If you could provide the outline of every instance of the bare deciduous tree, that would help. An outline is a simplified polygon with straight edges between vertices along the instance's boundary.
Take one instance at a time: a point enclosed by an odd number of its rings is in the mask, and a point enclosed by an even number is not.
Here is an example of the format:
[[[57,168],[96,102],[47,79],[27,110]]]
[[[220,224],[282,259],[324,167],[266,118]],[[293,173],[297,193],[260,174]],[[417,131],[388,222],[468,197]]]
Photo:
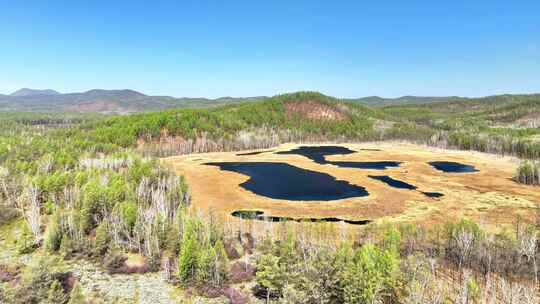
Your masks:
[[[41,240],[41,218],[40,211],[39,190],[34,184],[29,183],[23,196],[19,198],[18,202],[19,208],[23,213],[28,225],[34,236],[37,241]]]

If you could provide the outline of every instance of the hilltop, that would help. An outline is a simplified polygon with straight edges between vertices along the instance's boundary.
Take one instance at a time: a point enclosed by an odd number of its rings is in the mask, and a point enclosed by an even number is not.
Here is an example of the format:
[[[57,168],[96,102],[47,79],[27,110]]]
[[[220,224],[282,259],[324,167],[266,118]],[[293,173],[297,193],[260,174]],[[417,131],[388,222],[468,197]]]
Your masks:
[[[59,95],[60,93],[54,90],[49,89],[39,90],[26,88],[22,88],[22,89],[16,91],[10,94],[10,96],[17,97],[38,96],[42,96]]]

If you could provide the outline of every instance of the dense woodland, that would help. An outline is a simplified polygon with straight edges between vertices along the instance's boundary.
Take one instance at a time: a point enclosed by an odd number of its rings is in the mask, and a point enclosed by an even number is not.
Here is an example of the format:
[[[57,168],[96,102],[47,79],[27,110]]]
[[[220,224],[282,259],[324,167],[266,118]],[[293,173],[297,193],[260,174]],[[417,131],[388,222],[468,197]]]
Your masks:
[[[335,226],[322,223],[293,225],[283,223],[277,228],[258,233],[249,229],[233,230],[225,223],[198,214],[191,209],[189,187],[184,180],[160,165],[156,157],[181,153],[265,148],[285,142],[352,142],[386,140],[404,140],[429,145],[518,156],[524,160],[516,173],[515,182],[540,185],[540,147],[538,123],[540,100],[539,95],[503,96],[417,105],[373,107],[342,101],[313,92],[300,92],[272,97],[262,101],[202,109],[178,109],[121,116],[69,114],[5,113],[0,114],[0,227],[17,226],[21,232],[15,243],[16,254],[35,256],[36,261],[27,265],[0,265],[0,303],[85,303],[91,300],[78,285],[68,284],[69,271],[65,270],[64,260],[82,258],[95,261],[112,273],[164,271],[171,283],[207,296],[225,295],[241,304],[243,299],[228,287],[235,282],[254,281],[253,294],[263,300],[284,303],[531,303],[537,303],[539,242],[538,237],[540,219],[517,219],[514,230],[493,234],[483,231],[478,224],[465,220],[425,229],[412,225],[390,226],[369,226],[356,235],[342,235]],[[145,265],[133,268],[124,263],[128,252],[144,255]],[[324,237],[332,236],[332,243]]]

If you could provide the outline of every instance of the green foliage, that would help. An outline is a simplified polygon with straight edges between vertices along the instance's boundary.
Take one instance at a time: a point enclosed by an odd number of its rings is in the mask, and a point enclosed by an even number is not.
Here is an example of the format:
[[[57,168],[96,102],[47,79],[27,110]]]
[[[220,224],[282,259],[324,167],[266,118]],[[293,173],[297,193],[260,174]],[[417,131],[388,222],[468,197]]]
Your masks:
[[[472,278],[468,278],[465,285],[466,289],[467,299],[473,303],[478,303],[479,299],[480,299],[481,291],[479,286],[475,279],[471,277]]]
[[[82,200],[81,216],[82,222],[82,227],[85,232],[89,231],[95,227],[95,215],[99,215],[106,203],[106,189],[102,186],[97,178],[94,178],[86,183],[83,187],[82,190],[83,195]]]
[[[448,240],[453,240],[458,233],[464,232],[471,233],[475,241],[475,242],[479,242],[484,238],[485,234],[478,224],[472,220],[466,218],[462,218],[459,222],[455,223],[448,223],[447,228]]]
[[[62,238],[61,218],[60,211],[57,210],[51,217],[44,235],[44,239],[43,244],[44,248],[49,252],[55,252],[59,249],[61,244]]]
[[[32,233],[25,220],[22,224],[21,236],[17,240],[17,252],[20,254],[25,254],[32,253],[37,247],[36,240],[33,233]]]
[[[347,266],[343,274],[344,285],[343,290],[343,299],[344,303],[372,303],[376,300],[390,295],[395,284],[399,260],[395,253],[387,250],[383,251],[372,244],[367,244],[356,250],[352,260]]]
[[[198,281],[210,281],[214,270],[215,269],[216,253],[213,247],[207,246],[202,249],[199,257],[197,263],[197,271],[196,269],[197,276]]]
[[[283,289],[286,283],[286,273],[284,268],[280,264],[279,258],[271,254],[267,254],[262,256],[258,259],[257,264],[256,280],[259,285],[265,288],[267,293],[267,297],[270,297],[271,294],[277,295],[281,295]]]
[[[385,250],[390,252],[399,253],[399,251],[401,240],[401,234],[399,230],[394,227],[389,227],[384,233],[384,235],[381,243],[381,250]]]
[[[108,229],[107,223],[106,222],[102,222],[96,229],[96,234],[94,244],[94,250],[95,254],[99,256],[103,256],[108,251],[111,239]]]
[[[65,303],[68,299],[67,295],[65,293],[63,288],[58,280],[53,280],[53,281],[47,293],[47,298],[46,303],[51,304],[61,304]]]
[[[38,257],[29,265],[25,268],[22,274],[21,281],[13,292],[14,294],[13,299],[14,303],[26,303],[24,304],[40,303],[44,300],[48,299],[48,296],[52,294],[60,294],[59,286],[55,286],[52,284],[58,284],[57,275],[61,273],[62,266],[57,258],[49,256],[41,256],[43,257]],[[64,300],[64,297],[59,298]]]
[[[137,204],[133,201],[125,201],[117,205],[121,216],[122,220],[131,232],[132,231],[135,225],[137,218]]]
[[[85,304],[86,302],[80,283],[76,282],[72,289],[70,293],[69,298],[68,304]]]
[[[216,240],[212,250],[215,252],[216,256],[214,270],[213,280],[214,284],[219,285],[223,284],[227,279],[229,275],[229,261],[225,249],[221,240]]]
[[[112,246],[109,220],[118,215],[127,228],[124,234],[143,243],[152,241],[152,257],[159,256],[165,248],[178,255],[178,276],[183,283],[209,282],[218,286],[227,280],[228,264],[221,240],[225,237],[213,221],[204,226],[194,219],[168,218],[162,215],[153,216],[150,223],[137,223],[137,209],[152,206],[151,198],[138,197],[137,189],[144,179],[146,194],[169,176],[156,160],[142,159],[133,152],[138,140],[158,147],[163,136],[177,136],[187,142],[202,138],[217,145],[206,145],[217,150],[231,150],[252,145],[248,142],[235,143],[249,133],[257,140],[269,140],[263,146],[291,140],[342,141],[348,140],[403,139],[425,143],[504,154],[509,153],[523,158],[540,159],[540,143],[532,138],[540,133],[538,128],[522,126],[522,118],[537,113],[540,100],[539,95],[517,96],[500,96],[469,100],[457,98],[434,104],[372,108],[338,100],[312,91],[275,96],[256,103],[243,103],[206,109],[178,109],[134,115],[92,118],[76,115],[68,119],[68,125],[62,122],[67,114],[0,114],[0,121],[6,126],[0,129],[0,166],[9,172],[7,180],[19,193],[26,179],[38,186],[42,212],[49,214],[43,242],[46,251],[93,253],[102,257]],[[408,238],[416,235],[416,231],[399,232],[393,228],[385,231],[377,246],[369,244],[355,250],[346,243],[336,249],[318,248],[312,252],[298,242],[290,230],[280,242],[266,241],[260,247],[265,254],[258,260],[257,283],[272,295],[313,301],[346,302],[364,302],[388,295],[395,284],[395,270],[400,246],[404,248]],[[465,220],[449,226],[440,243],[445,243],[445,258],[476,268],[483,260],[472,260],[486,238],[476,223]],[[299,111],[291,111],[295,104],[310,103],[337,111],[342,117],[336,120],[314,119]],[[28,273],[24,283],[30,294],[39,293],[44,300],[53,283],[42,270],[36,270],[42,279],[32,279]],[[538,185],[538,164],[532,161],[522,163],[516,174],[516,181]],[[39,244],[25,223],[17,244],[19,253],[31,253]],[[518,240],[513,234],[497,235],[493,245],[501,252],[517,252]],[[177,184],[167,186],[165,197],[171,201],[182,202],[188,196],[185,182],[181,179]],[[99,164],[111,160],[126,160],[120,167],[84,165],[84,159],[95,159]],[[463,248],[458,236],[470,233],[472,240],[470,248]],[[503,258],[514,263],[520,257],[509,254]],[[89,235],[94,228],[97,237],[91,242]],[[184,152],[198,149],[186,144]]]
[[[180,281],[184,283],[188,283],[196,278],[197,265],[199,264],[199,251],[197,231],[197,223],[192,219],[190,218],[186,221],[183,236],[181,248],[178,259],[178,274]]]

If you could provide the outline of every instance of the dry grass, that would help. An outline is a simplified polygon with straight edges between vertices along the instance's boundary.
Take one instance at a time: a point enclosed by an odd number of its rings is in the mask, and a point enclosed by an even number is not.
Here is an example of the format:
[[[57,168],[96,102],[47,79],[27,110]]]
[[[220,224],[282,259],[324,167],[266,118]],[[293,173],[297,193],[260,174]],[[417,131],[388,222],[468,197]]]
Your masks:
[[[359,153],[328,156],[327,160],[338,161],[403,161],[399,168],[390,168],[383,171],[346,168],[318,164],[300,155],[280,155],[269,152],[256,155],[237,156],[234,152],[207,153],[170,157],[162,160],[167,164],[186,177],[192,191],[193,206],[205,212],[212,210],[214,215],[220,214],[226,216],[234,210],[247,209],[264,210],[267,215],[296,217],[336,217],[355,220],[368,219],[376,221],[411,222],[428,225],[457,219],[464,216],[485,224],[488,229],[495,229],[512,224],[517,215],[532,219],[540,200],[540,192],[538,187],[527,186],[516,183],[511,179],[518,164],[518,159],[481,153],[438,149],[403,143],[368,143],[364,144],[343,144]],[[238,185],[250,177],[233,172],[221,171],[218,167],[202,165],[211,161],[255,161],[282,162],[306,169],[327,173],[339,179],[365,187],[371,194],[367,197],[352,198],[327,202],[303,202],[269,199],[245,190]],[[387,175],[417,186],[419,191],[440,192],[444,194],[443,198],[433,199],[426,197],[418,191],[396,189],[366,177],[371,174]],[[435,170],[427,162],[436,160],[455,161],[473,165],[481,171],[474,173],[445,173]],[[288,150],[299,145],[293,144],[286,144],[278,147],[274,152]],[[361,149],[378,149],[382,151],[370,151]]]

